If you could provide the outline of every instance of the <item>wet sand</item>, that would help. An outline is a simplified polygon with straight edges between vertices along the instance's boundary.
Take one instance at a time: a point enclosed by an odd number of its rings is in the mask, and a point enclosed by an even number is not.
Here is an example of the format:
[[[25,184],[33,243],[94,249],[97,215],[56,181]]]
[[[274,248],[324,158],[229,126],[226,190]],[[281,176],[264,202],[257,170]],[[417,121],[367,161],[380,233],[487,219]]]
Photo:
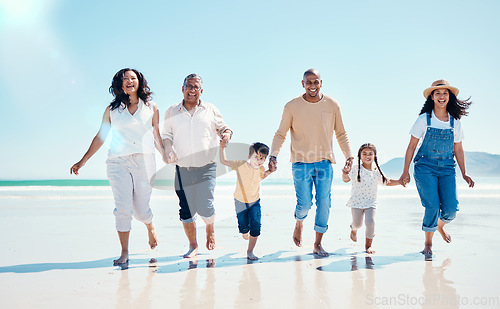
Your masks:
[[[476,191],[459,189],[460,209],[457,219],[447,227],[454,240],[448,245],[436,233],[433,259],[427,262],[419,252],[423,247],[423,233],[420,229],[422,210],[414,188],[381,190],[374,243],[375,254],[369,255],[363,252],[364,228],[358,232],[358,243],[353,243],[349,238],[350,210],[344,206],[348,196],[347,187],[333,188],[333,203],[329,230],[324,238],[324,248],[332,254],[326,259],[312,255],[314,207],[305,222],[303,248],[297,248],[292,242],[294,197],[291,186],[262,186],[262,233],[254,253],[261,259],[250,263],[245,256],[247,243],[238,233],[232,202],[232,186],[219,186],[216,195],[217,222],[216,227],[217,247],[213,252],[204,248],[205,239],[204,226],[199,219],[198,236],[201,250],[197,258],[183,260],[182,255],[187,249],[185,237],[177,215],[177,199],[172,191],[154,191],[152,202],[159,242],[158,250],[147,249],[147,229],[134,219],[130,242],[130,263],[122,268],[111,264],[120,250],[112,216],[112,197],[108,187],[91,191],[80,189],[60,192],[43,188],[35,192],[0,192],[0,297],[3,308],[313,308],[500,308],[497,280],[500,275],[495,259],[499,253],[498,228],[500,196],[489,188],[482,190],[480,182]],[[158,261],[150,265],[150,258]]]

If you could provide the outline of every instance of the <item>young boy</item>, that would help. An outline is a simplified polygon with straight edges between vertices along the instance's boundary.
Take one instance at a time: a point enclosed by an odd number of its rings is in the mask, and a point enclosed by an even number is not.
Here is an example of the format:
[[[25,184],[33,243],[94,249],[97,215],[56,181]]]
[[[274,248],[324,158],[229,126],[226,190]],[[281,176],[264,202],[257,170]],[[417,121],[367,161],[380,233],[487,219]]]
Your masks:
[[[259,192],[260,182],[277,168],[271,167],[266,172],[263,165],[269,153],[269,147],[262,143],[256,142],[249,147],[249,161],[228,161],[226,158],[225,149],[227,144],[221,143],[220,150],[220,162],[225,165],[236,171],[237,175],[237,185],[234,193],[236,214],[237,214],[239,232],[242,234],[243,238],[249,241],[247,252],[247,257],[250,261],[259,259],[253,252],[257,239],[260,234],[261,224],[261,210]]]

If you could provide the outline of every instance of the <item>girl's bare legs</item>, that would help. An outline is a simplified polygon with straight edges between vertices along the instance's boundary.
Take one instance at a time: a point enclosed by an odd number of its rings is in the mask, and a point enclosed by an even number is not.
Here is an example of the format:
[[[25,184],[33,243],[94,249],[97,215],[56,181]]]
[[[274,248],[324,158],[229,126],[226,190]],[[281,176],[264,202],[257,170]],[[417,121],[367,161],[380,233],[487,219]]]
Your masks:
[[[130,231],[124,232],[123,232],[118,231],[119,240],[122,248],[120,257],[112,262],[115,264],[123,264],[128,262],[129,258],[128,251],[129,239]]]
[[[258,237],[249,236],[249,242],[247,252],[247,258],[250,260],[258,260],[258,257],[254,255],[253,251],[255,247],[257,240]]]

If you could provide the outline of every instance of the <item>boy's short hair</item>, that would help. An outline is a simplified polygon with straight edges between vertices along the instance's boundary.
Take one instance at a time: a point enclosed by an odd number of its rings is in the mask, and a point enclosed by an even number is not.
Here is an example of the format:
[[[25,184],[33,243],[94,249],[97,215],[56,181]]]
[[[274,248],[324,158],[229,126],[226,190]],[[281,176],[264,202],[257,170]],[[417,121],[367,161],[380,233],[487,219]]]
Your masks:
[[[255,153],[263,155],[267,157],[269,153],[269,147],[266,145],[262,143],[258,142],[256,142],[249,147],[249,156],[251,156]]]

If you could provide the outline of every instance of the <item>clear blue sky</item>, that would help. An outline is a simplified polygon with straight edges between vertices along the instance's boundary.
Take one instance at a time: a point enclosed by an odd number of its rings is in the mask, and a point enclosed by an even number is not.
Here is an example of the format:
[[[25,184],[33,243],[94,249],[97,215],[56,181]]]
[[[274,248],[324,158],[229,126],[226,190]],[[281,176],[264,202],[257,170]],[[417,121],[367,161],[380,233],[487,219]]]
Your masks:
[[[495,91],[500,83],[499,49],[500,43],[499,1],[281,1],[102,1],[0,0],[0,128],[2,140],[0,156],[0,179],[39,179],[70,178],[69,167],[81,158],[98,129],[103,111],[112,98],[108,91],[113,74],[124,66],[136,68],[145,74],[162,115],[165,110],[182,99],[181,84],[186,74],[197,73],[205,79],[203,99],[218,106],[226,121],[236,131],[232,141],[243,143],[258,141],[270,143],[279,123],[284,103],[302,93],[300,81],[305,69],[316,68],[322,73],[324,93],[337,99],[341,104],[344,120],[354,151],[363,143],[369,141],[378,146],[380,162],[403,156],[409,139],[408,133],[424,101],[422,91],[434,80],[444,78],[460,89],[459,98],[471,97],[474,103],[463,122],[466,138],[464,145],[465,151],[483,151],[500,155],[499,137],[494,132],[500,111],[500,102]],[[105,178],[106,146],[87,163],[80,173],[81,178]],[[285,166],[289,160],[288,151],[281,151],[279,164]],[[344,161],[336,145],[337,160]]]

